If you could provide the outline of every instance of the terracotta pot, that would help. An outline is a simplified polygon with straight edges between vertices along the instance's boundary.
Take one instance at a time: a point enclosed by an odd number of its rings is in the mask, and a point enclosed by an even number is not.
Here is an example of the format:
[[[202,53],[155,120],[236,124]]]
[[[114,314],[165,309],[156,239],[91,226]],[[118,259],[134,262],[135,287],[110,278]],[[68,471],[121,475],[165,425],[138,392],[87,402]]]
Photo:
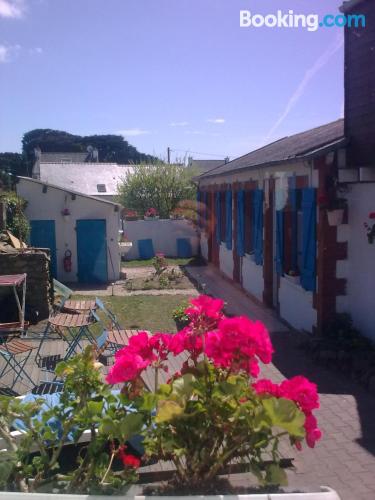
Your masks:
[[[344,209],[337,209],[333,210],[327,211],[328,223],[331,226],[338,226],[342,224],[343,222],[344,213]]]

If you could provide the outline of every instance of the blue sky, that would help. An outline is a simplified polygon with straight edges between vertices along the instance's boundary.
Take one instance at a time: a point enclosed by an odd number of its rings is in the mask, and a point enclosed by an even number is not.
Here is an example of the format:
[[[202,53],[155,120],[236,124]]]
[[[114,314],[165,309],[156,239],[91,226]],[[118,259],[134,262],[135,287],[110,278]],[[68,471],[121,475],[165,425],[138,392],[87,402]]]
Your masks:
[[[342,0],[279,0],[0,0],[0,151],[20,151],[22,133],[35,128],[53,128],[79,134],[123,133],[128,141],[142,151],[164,157],[168,146],[181,158],[188,150],[209,155],[192,154],[198,158],[216,158],[212,155],[236,157],[275,139],[335,120],[343,115],[343,57],[342,30],[335,28],[310,32],[304,29],[239,28],[239,10],[246,9],[253,13],[267,14],[293,9],[296,13],[315,14],[337,13]]]

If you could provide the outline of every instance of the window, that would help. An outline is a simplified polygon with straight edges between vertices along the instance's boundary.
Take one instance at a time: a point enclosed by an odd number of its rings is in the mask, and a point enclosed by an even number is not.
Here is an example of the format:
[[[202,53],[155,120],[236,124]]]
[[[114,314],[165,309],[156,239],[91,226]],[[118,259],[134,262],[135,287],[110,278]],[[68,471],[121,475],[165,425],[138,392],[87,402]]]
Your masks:
[[[97,191],[100,193],[104,193],[108,190],[106,190],[106,185],[104,184],[97,184]]]

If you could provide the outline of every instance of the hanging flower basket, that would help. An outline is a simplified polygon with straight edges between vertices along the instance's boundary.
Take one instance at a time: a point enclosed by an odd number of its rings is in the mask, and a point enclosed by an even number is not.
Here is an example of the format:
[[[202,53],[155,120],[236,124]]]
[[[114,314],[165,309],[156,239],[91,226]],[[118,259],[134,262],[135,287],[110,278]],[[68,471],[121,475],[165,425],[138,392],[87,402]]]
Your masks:
[[[341,208],[342,209],[327,210],[328,224],[331,226],[338,226],[342,224],[343,223],[344,213],[345,210]]]
[[[63,215],[64,222],[68,222],[70,219],[70,210],[68,208],[64,208],[61,213],[62,217]]]

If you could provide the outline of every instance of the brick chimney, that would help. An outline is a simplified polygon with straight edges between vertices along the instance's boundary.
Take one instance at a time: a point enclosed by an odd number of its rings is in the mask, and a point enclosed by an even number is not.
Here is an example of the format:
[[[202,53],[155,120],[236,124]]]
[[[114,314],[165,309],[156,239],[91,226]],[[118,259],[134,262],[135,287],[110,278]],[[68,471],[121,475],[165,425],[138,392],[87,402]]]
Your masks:
[[[343,3],[341,11],[347,15],[362,14],[366,16],[366,26],[362,27],[361,21],[357,27],[346,27],[345,32],[345,134],[349,141],[348,148],[348,166],[357,167],[375,167],[375,4],[374,0],[351,0]]]

